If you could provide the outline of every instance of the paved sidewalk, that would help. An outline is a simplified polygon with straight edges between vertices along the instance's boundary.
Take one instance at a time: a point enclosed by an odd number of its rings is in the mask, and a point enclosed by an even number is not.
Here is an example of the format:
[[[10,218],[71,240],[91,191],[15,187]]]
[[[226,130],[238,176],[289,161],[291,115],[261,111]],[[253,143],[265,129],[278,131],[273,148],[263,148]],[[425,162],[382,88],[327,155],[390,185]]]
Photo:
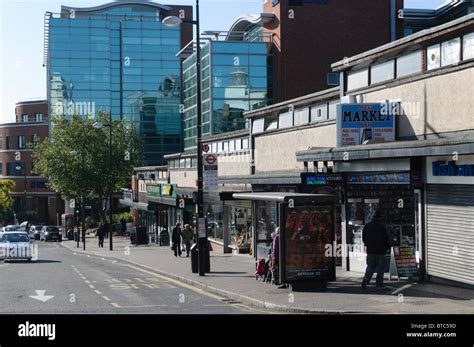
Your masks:
[[[176,258],[169,247],[150,246],[144,245],[138,246],[130,245],[129,238],[114,237],[114,250],[110,252],[108,239],[104,240],[104,249],[99,249],[95,238],[87,238],[86,253],[93,256],[110,257],[131,263],[143,268],[157,272],[240,302],[271,310],[298,313],[395,313],[418,314],[474,314],[474,290],[459,288],[436,284],[421,284],[409,282],[386,281],[387,289],[383,291],[376,291],[373,287],[363,290],[360,286],[361,274],[338,270],[336,282],[330,282],[327,290],[308,292],[292,292],[287,289],[279,289],[273,285],[257,281],[254,275],[255,267],[253,258],[247,255],[215,254],[211,251],[211,273],[201,277],[191,272],[190,258]],[[78,249],[74,241],[64,241],[61,245],[77,253],[84,253],[82,246]]]

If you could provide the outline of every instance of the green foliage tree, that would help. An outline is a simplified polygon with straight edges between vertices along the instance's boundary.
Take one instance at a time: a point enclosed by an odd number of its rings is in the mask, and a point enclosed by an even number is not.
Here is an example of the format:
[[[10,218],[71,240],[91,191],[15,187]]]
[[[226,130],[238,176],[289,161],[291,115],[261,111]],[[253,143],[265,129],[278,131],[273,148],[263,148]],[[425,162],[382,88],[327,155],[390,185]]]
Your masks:
[[[8,180],[0,179],[0,217],[4,218],[12,212],[13,204],[14,204],[14,200],[11,195],[11,194],[15,187],[15,182],[11,180]]]
[[[42,141],[33,141],[32,145],[35,170],[40,175],[49,179],[49,186],[67,200],[81,197],[83,187],[87,198],[97,197],[99,206],[105,206],[108,194],[109,162],[109,115],[100,112],[94,120],[74,115],[68,120],[61,116],[52,118],[50,138]],[[137,133],[132,123],[125,120],[112,122],[112,191],[117,192],[130,185],[133,168],[141,164],[140,145]],[[99,214],[104,223],[106,219],[106,207],[100,209]],[[101,129],[96,129],[93,125],[96,121],[105,124]]]

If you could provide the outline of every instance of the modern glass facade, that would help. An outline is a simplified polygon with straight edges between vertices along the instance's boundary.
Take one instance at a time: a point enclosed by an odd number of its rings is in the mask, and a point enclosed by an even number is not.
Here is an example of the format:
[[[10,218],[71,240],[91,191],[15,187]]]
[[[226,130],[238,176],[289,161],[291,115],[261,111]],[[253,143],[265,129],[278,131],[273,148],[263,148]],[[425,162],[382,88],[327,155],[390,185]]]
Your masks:
[[[61,115],[70,116],[72,110],[81,115],[93,117],[100,111],[111,113],[114,120],[125,119],[134,122],[143,143],[143,160],[146,165],[164,165],[163,155],[181,151],[182,132],[180,108],[181,100],[181,63],[176,54],[181,48],[181,27],[167,27],[161,23],[161,11],[158,7],[145,4],[119,4],[100,6],[92,11],[64,8],[59,16],[51,16],[48,29],[48,93],[51,115]]]
[[[271,65],[267,47],[268,43],[258,41],[254,36],[258,33],[253,33],[249,41],[210,41],[202,46],[201,68],[202,74],[202,130],[203,136],[219,134],[245,128],[247,123],[241,114],[246,111],[256,109],[268,105],[271,101]],[[197,133],[197,95],[196,54],[193,54],[183,62],[183,71],[184,127],[184,151],[196,149]]]

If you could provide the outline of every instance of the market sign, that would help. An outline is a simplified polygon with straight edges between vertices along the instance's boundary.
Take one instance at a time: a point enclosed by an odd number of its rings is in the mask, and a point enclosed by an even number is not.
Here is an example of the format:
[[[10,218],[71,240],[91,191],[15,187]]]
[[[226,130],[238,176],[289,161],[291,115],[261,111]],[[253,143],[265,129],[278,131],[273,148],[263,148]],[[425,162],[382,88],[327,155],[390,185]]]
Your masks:
[[[400,103],[387,103],[348,104],[341,104],[338,106],[337,125],[337,147],[361,145],[368,141],[376,143],[395,141],[395,119],[396,115],[400,114]]]
[[[149,184],[147,184],[146,187],[146,191],[148,196],[155,197],[160,197],[161,195],[161,185]]]

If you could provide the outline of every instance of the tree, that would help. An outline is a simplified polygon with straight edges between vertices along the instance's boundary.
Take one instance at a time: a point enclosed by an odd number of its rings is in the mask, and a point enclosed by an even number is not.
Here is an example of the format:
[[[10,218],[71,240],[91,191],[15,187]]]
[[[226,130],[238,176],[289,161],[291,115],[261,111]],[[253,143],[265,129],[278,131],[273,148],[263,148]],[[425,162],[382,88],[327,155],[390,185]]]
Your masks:
[[[0,218],[6,218],[12,211],[14,200],[11,195],[11,194],[15,187],[15,182],[11,180],[8,180],[0,179]]]
[[[49,179],[49,186],[67,200],[81,197],[83,188],[88,198],[96,197],[101,208],[99,212],[102,221],[106,220],[106,207],[102,207],[108,195],[109,161],[109,115],[100,112],[95,120],[74,115],[68,120],[61,116],[52,118],[50,138],[42,141],[33,141],[33,155],[35,170],[40,175]],[[116,192],[130,185],[133,168],[141,164],[140,147],[137,133],[132,123],[125,120],[112,122],[112,190]],[[93,128],[94,121],[102,122],[105,126],[100,129]]]

